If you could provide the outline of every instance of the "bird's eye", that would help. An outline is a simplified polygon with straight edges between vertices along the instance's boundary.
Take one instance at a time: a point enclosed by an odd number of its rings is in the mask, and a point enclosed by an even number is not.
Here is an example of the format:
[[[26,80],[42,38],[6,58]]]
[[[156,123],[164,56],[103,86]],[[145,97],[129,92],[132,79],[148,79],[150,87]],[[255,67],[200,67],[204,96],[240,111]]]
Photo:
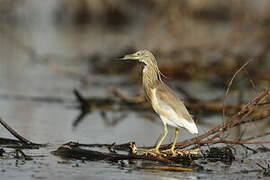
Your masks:
[[[139,52],[135,55],[140,56],[140,53]]]

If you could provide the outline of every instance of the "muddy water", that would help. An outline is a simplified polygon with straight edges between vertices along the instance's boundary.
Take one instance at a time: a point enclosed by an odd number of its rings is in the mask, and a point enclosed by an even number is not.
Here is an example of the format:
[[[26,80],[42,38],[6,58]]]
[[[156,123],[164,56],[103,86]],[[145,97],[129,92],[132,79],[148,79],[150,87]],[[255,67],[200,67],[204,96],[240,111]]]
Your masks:
[[[50,66],[46,63],[33,60],[12,41],[8,36],[3,36],[5,43],[1,43],[0,80],[0,101],[1,117],[7,121],[7,123],[28,139],[40,143],[49,143],[49,146],[38,150],[26,150],[25,153],[34,157],[32,161],[24,161],[11,159],[1,160],[0,167],[1,179],[93,179],[196,179],[200,178],[209,179],[220,179],[227,178],[229,173],[231,178],[243,177],[239,172],[239,162],[236,162],[231,168],[221,163],[211,163],[205,167],[216,170],[210,174],[205,172],[199,173],[181,173],[158,171],[149,171],[137,170],[126,168],[120,168],[120,164],[109,164],[105,162],[84,162],[71,160],[67,161],[49,154],[62,144],[71,141],[75,141],[83,143],[122,143],[133,141],[140,145],[153,145],[161,132],[162,128],[160,121],[153,122],[144,119],[138,114],[133,112],[129,112],[124,120],[114,126],[109,126],[104,123],[98,111],[93,112],[89,115],[80,123],[76,129],[72,128],[72,123],[78,114],[78,110],[72,108],[76,103],[72,93],[72,88],[79,88],[86,96],[105,96],[107,87],[113,85],[113,82],[121,82],[124,78],[108,77],[98,86],[92,86],[91,82],[104,79],[104,77],[91,75],[89,79],[90,85],[87,87],[83,86],[78,79],[69,77],[58,72],[53,71]],[[212,117],[203,122],[207,125],[199,124],[199,128],[201,133],[213,126],[220,121],[218,117]],[[64,102],[40,102],[25,98],[24,99],[16,98],[21,96],[26,97],[50,97],[60,99]],[[84,70],[84,62],[69,62],[68,68],[75,70],[79,69]],[[247,162],[246,166],[241,163],[241,169],[259,169],[249,165],[255,162]],[[133,92],[138,87],[117,87],[127,92]],[[0,137],[10,137],[10,135],[4,130],[0,130]],[[189,88],[199,93],[201,88],[195,84]],[[185,139],[191,137],[188,133],[182,131],[181,138]],[[250,174],[246,177],[252,179],[257,176],[256,173]],[[108,117],[119,116],[119,114],[108,113]],[[59,65],[67,65],[60,60]],[[64,50],[60,49],[58,53],[59,55]],[[66,51],[69,52],[73,50],[67,48]],[[263,157],[255,157],[259,160]]]
[[[89,115],[80,123],[76,129],[72,128],[72,123],[78,114],[78,110],[72,108],[76,103],[72,93],[72,88],[78,88],[83,91],[85,95],[92,96],[102,96],[106,95],[106,89],[110,84],[104,83],[104,87],[100,87],[82,88],[80,83],[77,79],[73,79],[54,72],[45,64],[35,63],[19,51],[10,48],[2,53],[0,65],[1,69],[0,82],[0,101],[1,117],[6,120],[8,124],[24,136],[32,141],[40,143],[49,143],[48,147],[32,151],[25,151],[26,154],[36,156],[41,155],[45,157],[34,157],[34,161],[1,160],[1,178],[12,179],[29,179],[29,177],[40,179],[52,179],[57,178],[62,179],[86,179],[93,178],[104,179],[109,177],[112,179],[125,178],[144,178],[146,179],[155,177],[160,178],[174,176],[180,177],[183,175],[164,172],[145,172],[131,171],[127,169],[121,170],[117,164],[111,165],[104,162],[89,162],[83,163],[75,161],[63,162],[63,160],[50,154],[50,151],[54,150],[62,144],[71,141],[75,141],[83,143],[123,143],[131,141],[135,141],[141,145],[150,145],[154,144],[162,129],[160,121],[154,122],[143,119],[137,113],[130,112],[125,119],[115,126],[107,126],[102,119],[98,111],[94,112]],[[30,97],[50,97],[64,100],[64,103],[44,102],[32,101]],[[1,130],[0,137],[12,137],[5,131]],[[189,177],[193,180],[197,175],[187,174],[185,178]],[[119,114],[109,113],[108,117],[119,116]],[[191,137],[183,131],[182,138]],[[15,97],[23,97],[27,97],[23,99]],[[124,88],[122,89],[128,91],[129,89]]]
[[[32,47],[41,56],[48,54],[57,54],[63,58],[52,61],[60,66],[68,64],[68,67],[75,71],[79,69],[81,73],[85,71],[83,62],[67,62],[63,60],[81,51],[72,46],[62,47],[68,40],[63,37],[58,37],[58,39],[50,38],[52,32],[54,34],[60,33],[45,29],[40,32],[33,27],[33,32],[26,32],[23,27],[20,31],[5,32],[4,36],[1,36],[1,42],[6,42],[0,44],[1,57],[0,64],[0,102],[1,116],[11,126],[24,136],[35,142],[42,143],[51,143],[48,147],[32,151],[25,151],[25,153],[30,155],[45,156],[43,157],[34,157],[34,161],[1,160],[1,179],[76,179],[124,179],[128,178],[135,179],[150,179],[154,178],[161,179],[180,177],[191,179],[196,179],[197,174],[184,174],[163,172],[155,171],[157,172],[146,171],[142,172],[119,168],[117,164],[113,165],[102,162],[89,162],[83,163],[75,161],[62,162],[63,160],[50,154],[50,151],[54,150],[60,145],[69,141],[75,141],[83,143],[123,143],[131,141],[135,141],[140,145],[153,145],[160,134],[162,127],[160,121],[154,122],[145,120],[135,113],[130,112],[124,120],[115,126],[111,127],[106,125],[102,119],[98,111],[92,113],[75,129],[71,127],[72,123],[78,114],[78,110],[70,107],[76,105],[75,100],[72,93],[72,89],[77,88],[81,90],[85,95],[92,96],[105,96],[107,87],[114,81],[121,81],[121,78],[110,77],[99,86],[92,86],[91,83],[106,78],[100,77],[93,78],[94,74],[88,79],[90,83],[89,87],[83,87],[79,80],[54,71],[47,63],[33,59],[29,56],[28,51],[24,51],[14,39],[18,40]],[[62,99],[64,103],[35,102],[31,100],[31,97],[49,97]],[[6,131],[0,130],[0,137],[11,137]],[[190,136],[184,131],[181,138],[186,138]],[[110,113],[109,117],[120,115]],[[30,98],[23,99],[17,98],[21,96]],[[123,88],[127,92],[131,89]],[[44,35],[43,31],[50,33]],[[29,37],[30,41],[26,41]]]
[[[81,83],[78,78],[69,76],[56,70],[53,66],[62,67],[77,73],[87,74],[87,64],[83,59],[77,58],[97,52],[105,54],[112,48],[119,49],[125,46],[125,42],[132,41],[135,32],[109,34],[100,33],[100,29],[90,28],[83,32],[77,29],[68,29],[55,27],[47,15],[51,13],[43,9],[51,9],[54,1],[44,1],[40,4],[27,1],[32,5],[26,9],[29,11],[20,11],[19,15],[23,23],[15,25],[5,25],[1,28],[0,45],[0,101],[1,117],[12,127],[25,137],[37,143],[49,143],[49,147],[24,152],[29,155],[36,156],[33,161],[25,161],[10,159],[0,160],[0,173],[1,179],[89,179],[196,179],[200,178],[207,179],[242,178],[244,175],[238,172],[244,169],[258,169],[254,164],[268,158],[260,156],[254,156],[252,160],[247,159],[244,163],[237,161],[230,167],[220,163],[209,163],[206,168],[216,170],[212,172],[190,173],[179,173],[159,171],[151,171],[135,170],[127,168],[123,169],[117,164],[109,164],[105,162],[93,162],[67,161],[51,155],[50,151],[54,150],[62,144],[72,140],[82,143],[125,143],[133,140],[139,145],[153,145],[160,134],[162,127],[160,121],[153,122],[142,118],[139,113],[129,112],[124,120],[114,126],[108,126],[102,119],[98,111],[93,112],[80,123],[76,129],[72,128],[72,123],[78,114],[78,110],[72,108],[76,103],[72,93],[75,87],[88,96],[106,96],[108,86],[114,86],[127,92],[139,91],[138,87],[121,87],[117,85],[124,81],[126,77],[110,77],[98,76],[91,74],[87,79],[87,85]],[[200,134],[220,122],[220,117],[207,118],[204,124],[199,124]],[[204,91],[207,98],[207,92],[214,92],[203,89],[197,84],[192,84],[189,89],[201,96]],[[49,97],[62,100],[62,102],[52,102],[32,101],[32,97]],[[4,130],[0,130],[0,137],[12,137]],[[185,139],[191,137],[186,131],[182,131],[181,138]],[[258,173],[249,173],[245,178],[253,179]],[[36,17],[31,16],[31,6],[34,6]],[[120,115],[121,114],[108,113],[109,118]],[[172,140],[171,133],[168,139]],[[32,51],[36,53],[33,56]]]
[[[91,83],[85,88],[77,78],[73,78],[55,71],[45,60],[33,58],[27,49],[22,48],[21,45],[29,46],[36,52],[38,57],[54,54],[59,55],[51,62],[59,66],[63,66],[82,73],[86,73],[85,62],[72,58],[83,50],[74,44],[73,38],[80,36],[80,32],[68,32],[69,36],[51,27],[40,27],[34,27],[30,29],[21,26],[19,30],[10,29],[5,30],[1,37],[0,52],[0,101],[1,117],[7,121],[7,123],[25,137],[35,142],[42,143],[49,143],[48,147],[37,150],[25,151],[27,155],[36,156],[33,161],[7,160],[1,160],[0,165],[1,179],[76,179],[125,179],[129,178],[134,179],[150,179],[154,178],[163,179],[167,179],[167,177],[183,177],[191,179],[196,179],[197,174],[177,174],[165,172],[157,172],[146,171],[142,173],[139,171],[119,168],[117,164],[113,165],[102,162],[94,162],[66,161],[54,156],[49,153],[54,150],[62,144],[71,141],[76,141],[82,143],[123,143],[131,141],[135,141],[140,145],[153,145],[160,134],[162,127],[160,121],[154,122],[145,120],[135,113],[130,112],[122,122],[112,127],[105,124],[98,111],[91,113],[76,129],[72,128],[72,123],[78,114],[78,110],[72,108],[76,103],[72,93],[73,88],[79,88],[86,96],[105,96],[107,87],[113,85],[112,82],[121,82],[124,78],[110,77],[106,77],[91,75],[88,80]],[[64,100],[60,103],[56,102],[42,102],[30,100],[34,97],[49,97]],[[12,137],[4,130],[0,130],[0,137]],[[127,92],[137,87],[132,87],[129,89],[123,87],[122,89]],[[182,138],[191,137],[185,132],[183,132]],[[109,117],[118,116],[119,114],[109,113]],[[92,86],[97,81],[101,81],[99,86]],[[77,38],[77,43],[81,40]]]

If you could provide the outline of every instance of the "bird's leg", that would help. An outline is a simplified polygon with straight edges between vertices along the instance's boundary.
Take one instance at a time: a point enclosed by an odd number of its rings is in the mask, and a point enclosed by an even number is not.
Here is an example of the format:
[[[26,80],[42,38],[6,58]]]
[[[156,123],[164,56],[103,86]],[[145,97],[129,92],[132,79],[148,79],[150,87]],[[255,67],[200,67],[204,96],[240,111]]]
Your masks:
[[[176,143],[176,142],[178,138],[179,133],[179,129],[177,128],[175,128],[175,137],[174,135],[173,143],[171,149],[174,150]]]
[[[167,126],[167,125],[164,121],[164,128],[161,139],[160,140],[156,147],[154,149],[155,152],[159,153],[159,149],[161,145],[165,139],[168,133]]]
[[[143,152],[147,154],[148,153],[152,153],[150,152],[158,154],[160,153],[159,150],[160,147],[166,137],[168,133],[167,125],[164,121],[163,125],[164,123],[164,127],[162,135],[159,142],[158,143],[155,148],[151,149],[139,149],[138,152]]]
[[[172,145],[170,149],[165,150],[166,152],[170,152],[174,155],[176,155],[176,153],[174,149],[175,149],[176,142],[178,138],[179,130],[178,128],[175,128],[175,133]]]

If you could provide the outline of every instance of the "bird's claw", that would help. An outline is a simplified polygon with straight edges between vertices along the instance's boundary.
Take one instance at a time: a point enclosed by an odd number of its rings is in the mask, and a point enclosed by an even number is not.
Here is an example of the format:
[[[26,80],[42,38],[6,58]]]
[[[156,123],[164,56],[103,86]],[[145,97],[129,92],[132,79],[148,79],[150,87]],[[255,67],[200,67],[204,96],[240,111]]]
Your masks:
[[[174,149],[170,148],[171,149],[167,149],[162,152],[168,153],[173,155],[171,156],[176,156],[177,154],[177,153]]]

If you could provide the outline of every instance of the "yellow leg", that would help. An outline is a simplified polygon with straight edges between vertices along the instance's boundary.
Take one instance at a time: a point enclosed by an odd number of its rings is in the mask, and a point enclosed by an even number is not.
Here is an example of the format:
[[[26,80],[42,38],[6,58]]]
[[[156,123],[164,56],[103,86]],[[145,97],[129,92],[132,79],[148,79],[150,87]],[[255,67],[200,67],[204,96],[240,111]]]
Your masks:
[[[159,142],[155,148],[155,152],[159,153],[159,149],[161,145],[165,139],[168,133],[167,126],[166,122],[165,124],[164,122],[164,129],[162,135],[162,136]]]
[[[176,142],[178,138],[179,130],[178,128],[175,128],[175,133],[172,145],[170,149],[169,149],[165,151],[170,152],[174,155],[176,154],[174,150],[175,148]]]
[[[179,133],[179,129],[177,127],[175,130],[175,135],[173,141],[173,143],[171,149],[174,150],[176,142],[178,138]]]
[[[150,152],[158,154],[160,153],[159,150],[160,147],[167,135],[168,134],[167,125],[166,123],[162,123],[164,124],[164,127],[162,135],[159,142],[158,143],[154,149],[139,149],[136,151],[141,152],[148,154],[146,153],[152,153]]]

